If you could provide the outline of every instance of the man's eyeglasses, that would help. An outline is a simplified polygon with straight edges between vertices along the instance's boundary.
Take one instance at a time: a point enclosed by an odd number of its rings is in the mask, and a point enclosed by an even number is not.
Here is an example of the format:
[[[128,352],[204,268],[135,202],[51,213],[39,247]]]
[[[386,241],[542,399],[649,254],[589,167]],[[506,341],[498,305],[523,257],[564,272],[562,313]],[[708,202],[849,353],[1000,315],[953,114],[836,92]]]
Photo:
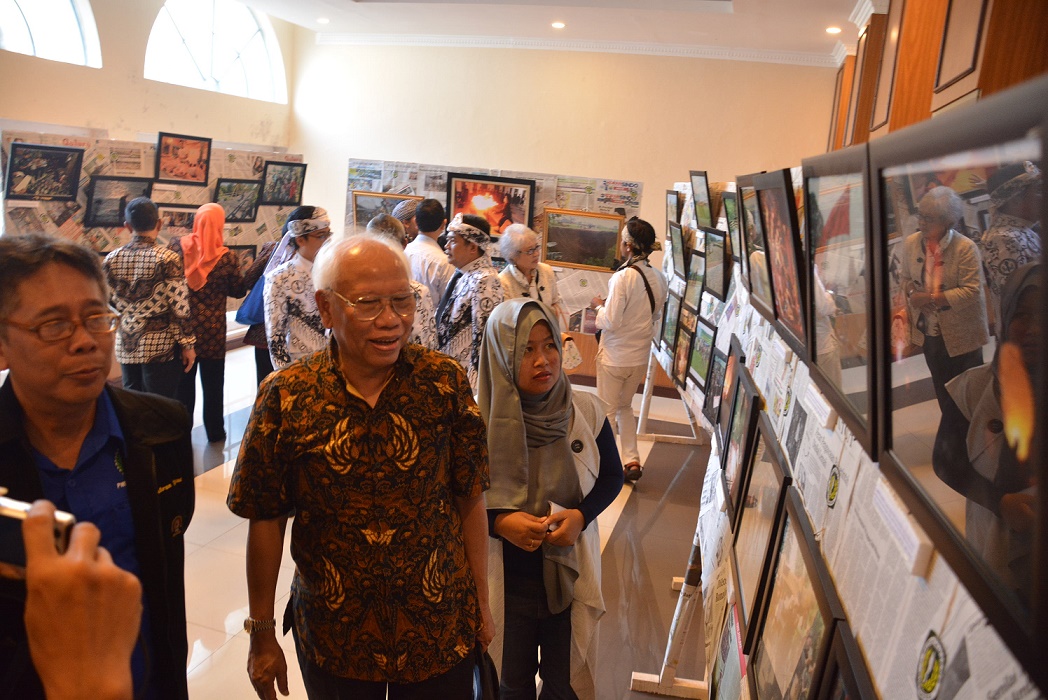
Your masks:
[[[371,321],[377,318],[388,305],[397,316],[405,319],[413,316],[416,308],[416,300],[413,293],[407,292],[390,296],[383,296],[379,297],[369,296],[361,297],[353,302],[332,289],[327,289],[348,307],[353,309],[358,320],[365,321]]]
[[[99,313],[84,317],[78,321],[66,319],[55,319],[33,326],[6,319],[0,319],[1,323],[34,333],[44,342],[55,342],[72,337],[77,327],[83,326],[88,333],[95,335],[103,335],[113,333],[119,325],[120,315],[113,313]]]

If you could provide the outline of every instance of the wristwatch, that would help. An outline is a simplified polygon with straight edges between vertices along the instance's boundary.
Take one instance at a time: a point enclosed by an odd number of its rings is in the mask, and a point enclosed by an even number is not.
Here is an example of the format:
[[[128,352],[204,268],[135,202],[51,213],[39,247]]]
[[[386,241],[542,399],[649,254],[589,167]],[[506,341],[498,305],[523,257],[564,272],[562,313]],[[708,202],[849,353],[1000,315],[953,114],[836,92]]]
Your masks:
[[[257,620],[249,617],[244,620],[244,628],[250,635],[256,632],[274,630],[276,625],[276,620],[272,618],[261,620]]]

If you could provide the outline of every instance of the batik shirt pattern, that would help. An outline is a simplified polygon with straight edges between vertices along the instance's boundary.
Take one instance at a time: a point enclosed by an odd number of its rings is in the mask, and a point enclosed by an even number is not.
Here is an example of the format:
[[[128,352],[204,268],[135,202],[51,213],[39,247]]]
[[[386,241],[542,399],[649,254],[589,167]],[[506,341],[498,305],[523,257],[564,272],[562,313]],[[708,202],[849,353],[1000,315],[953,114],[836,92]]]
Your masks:
[[[434,305],[431,299],[428,288],[423,284],[412,279],[410,282],[416,302],[414,322],[408,342],[418,344],[433,350],[437,349]]]
[[[295,511],[290,551],[297,567],[292,588],[297,633],[306,655],[327,672],[344,678],[404,683],[417,682],[449,670],[473,650],[480,619],[475,583],[468,565],[455,497],[478,498],[489,485],[485,426],[461,368],[448,358],[415,345],[406,345],[374,408],[350,391],[336,362],[337,346],[333,340],[329,348],[268,377],[261,385],[231,482],[228,504],[233,513],[249,519],[270,519]]]
[[[1021,266],[1039,260],[1042,250],[1040,235],[1031,229],[1031,222],[1011,215],[998,214],[994,217],[990,226],[977,242],[986,275],[986,281],[990,291],[989,298],[998,324],[1000,316],[1000,294],[1008,278]]]
[[[439,351],[455,359],[466,369],[471,388],[475,391],[478,383],[478,371],[481,345],[487,320],[494,308],[505,299],[500,281],[488,255],[484,254],[461,269],[463,275],[449,284],[455,284],[450,300],[443,311],[443,315],[437,319],[437,338]]]
[[[275,369],[285,368],[295,360],[320,350],[327,346],[326,331],[322,323],[315,299],[315,293],[311,275],[312,263],[297,255],[268,273],[264,291],[264,315],[271,359]]]
[[[206,283],[198,290],[189,289],[189,295],[191,310],[191,327],[196,339],[195,351],[198,360],[219,360],[225,358],[227,332],[226,301],[227,297],[242,297],[246,292],[238,263],[232,252],[228,250],[219,260],[209,274]],[[181,239],[176,239],[169,244],[169,248],[182,257]]]
[[[130,243],[115,250],[106,257],[102,265],[110,292],[110,304],[121,317],[115,345],[116,360],[122,364],[136,364],[171,361],[176,358],[176,349],[194,346],[195,338],[190,329],[190,305],[182,261],[178,254],[145,237],[134,236]]]

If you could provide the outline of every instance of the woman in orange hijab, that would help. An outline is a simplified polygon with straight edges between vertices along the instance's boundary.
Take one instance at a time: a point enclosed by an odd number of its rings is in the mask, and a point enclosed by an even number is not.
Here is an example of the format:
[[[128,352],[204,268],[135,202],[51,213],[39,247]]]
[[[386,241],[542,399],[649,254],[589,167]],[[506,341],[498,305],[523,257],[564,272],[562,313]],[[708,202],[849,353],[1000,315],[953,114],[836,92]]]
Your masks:
[[[224,372],[226,337],[226,297],[243,297],[246,292],[237,258],[223,243],[225,217],[223,208],[219,204],[209,203],[200,207],[195,214],[192,233],[171,242],[168,247],[182,255],[189,292],[191,312],[190,316],[191,326],[197,337],[197,360],[191,369],[182,376],[177,396],[193,416],[195,405],[197,369],[199,365],[203,395],[203,421],[209,443],[225,442],[226,434],[224,424]]]

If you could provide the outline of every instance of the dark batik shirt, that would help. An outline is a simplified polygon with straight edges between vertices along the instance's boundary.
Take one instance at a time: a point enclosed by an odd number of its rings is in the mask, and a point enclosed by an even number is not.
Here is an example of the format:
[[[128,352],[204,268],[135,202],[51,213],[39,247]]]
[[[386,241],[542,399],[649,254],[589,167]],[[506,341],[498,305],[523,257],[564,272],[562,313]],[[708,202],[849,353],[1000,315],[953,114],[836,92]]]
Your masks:
[[[327,672],[345,678],[411,684],[447,671],[473,650],[480,617],[475,583],[469,567],[455,497],[478,497],[489,485],[485,426],[462,368],[449,358],[416,345],[406,345],[374,408],[349,390],[336,361],[337,347],[332,339],[328,348],[298,361],[263,381],[241,448],[227,501],[232,512],[249,519],[271,519],[295,511],[290,550],[296,565],[292,594],[300,641],[308,657]]]
[[[190,324],[196,339],[195,351],[198,359],[224,359],[226,352],[227,320],[226,315],[226,297],[243,297],[246,292],[238,264],[232,252],[228,250],[219,260],[209,274],[206,283],[198,290],[189,289],[190,313]],[[169,248],[178,254],[181,258],[183,254],[180,239],[170,242]]]

